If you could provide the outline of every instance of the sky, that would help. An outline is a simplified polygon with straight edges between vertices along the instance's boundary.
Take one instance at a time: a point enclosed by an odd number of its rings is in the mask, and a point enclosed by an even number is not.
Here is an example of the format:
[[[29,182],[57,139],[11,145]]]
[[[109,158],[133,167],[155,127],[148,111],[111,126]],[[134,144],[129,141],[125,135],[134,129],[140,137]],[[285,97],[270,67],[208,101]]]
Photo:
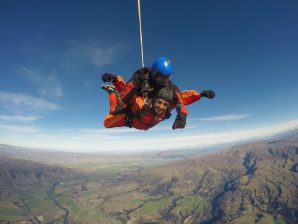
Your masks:
[[[80,152],[136,152],[187,149],[198,149],[218,144],[267,136],[298,127],[298,1],[294,0],[283,1],[277,0],[215,0],[211,1],[195,0],[181,1],[159,0],[141,0],[142,25],[145,66],[150,66],[158,56],[165,56],[170,58],[174,67],[173,81],[181,90],[192,89],[199,91],[213,89],[217,96],[211,100],[204,98],[194,104],[187,106],[188,112],[186,129],[172,130],[171,126],[176,116],[175,111],[170,119],[147,131],[134,130],[126,127],[107,129],[102,124],[109,109],[108,94],[101,89],[101,74],[108,72],[123,76],[125,80],[129,79],[133,72],[142,66],[140,44],[137,0],[53,1],[36,1],[0,0],[0,144]]]

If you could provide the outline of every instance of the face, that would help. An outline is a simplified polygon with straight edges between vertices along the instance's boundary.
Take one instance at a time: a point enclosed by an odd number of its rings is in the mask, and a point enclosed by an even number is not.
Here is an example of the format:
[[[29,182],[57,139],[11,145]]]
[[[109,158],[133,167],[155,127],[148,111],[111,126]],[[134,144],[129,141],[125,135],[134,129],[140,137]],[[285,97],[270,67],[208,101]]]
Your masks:
[[[154,101],[154,105],[155,113],[159,115],[163,113],[168,109],[170,105],[169,102],[166,101],[162,99],[157,99]]]
[[[171,79],[172,78],[168,76],[160,73],[156,73],[155,75],[156,81],[162,85],[162,86],[166,86],[169,85]]]

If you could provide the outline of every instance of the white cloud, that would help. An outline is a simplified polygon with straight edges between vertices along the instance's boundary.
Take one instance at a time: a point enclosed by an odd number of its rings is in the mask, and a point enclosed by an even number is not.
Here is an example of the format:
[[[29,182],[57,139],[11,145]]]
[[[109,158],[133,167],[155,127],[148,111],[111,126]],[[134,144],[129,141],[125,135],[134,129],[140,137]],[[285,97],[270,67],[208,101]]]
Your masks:
[[[225,115],[213,117],[205,118],[196,119],[194,120],[205,121],[232,121],[244,119],[250,116],[250,114],[231,114],[229,115]]]
[[[51,110],[55,111],[60,109],[59,105],[58,105],[47,100],[43,98],[39,98],[24,94],[20,93],[2,92],[0,92],[0,104],[4,107],[12,112],[17,113],[21,111],[26,111],[47,110]]]
[[[41,118],[37,116],[31,116],[15,115],[0,115],[0,120],[10,121],[25,122],[30,122],[35,121]]]
[[[36,85],[40,94],[47,97],[53,97],[51,96],[58,97],[62,97],[63,95],[63,91],[57,76],[54,71],[48,72],[44,72],[37,69],[31,69],[26,67],[22,67],[22,70],[25,72],[24,77],[28,80]]]
[[[153,129],[149,131],[142,131],[126,128],[104,129],[98,129],[58,130],[54,133],[40,132],[41,128],[33,128],[29,134],[19,135],[16,137],[16,132],[20,133],[22,130],[26,130],[26,126],[0,126],[5,132],[1,134],[4,138],[0,140],[0,143],[9,144],[17,144],[21,146],[43,148],[47,148],[70,151],[92,152],[139,152],[160,150],[168,150],[194,148],[198,149],[216,144],[231,143],[243,140],[249,140],[257,138],[267,137],[294,128],[298,128],[298,120],[284,122],[262,126],[258,126],[248,129],[245,127],[239,130],[227,130],[219,132],[214,132],[210,134],[203,134],[203,130],[187,130],[189,129],[172,131],[169,126],[169,130],[160,132]],[[29,125],[28,129],[31,130]]]
[[[12,125],[0,125],[0,130],[7,132],[14,133],[12,134],[23,133],[27,135],[30,134],[35,134],[40,132],[41,130],[40,128],[36,127],[28,126]],[[11,143],[13,144],[17,143],[15,142],[16,143]]]

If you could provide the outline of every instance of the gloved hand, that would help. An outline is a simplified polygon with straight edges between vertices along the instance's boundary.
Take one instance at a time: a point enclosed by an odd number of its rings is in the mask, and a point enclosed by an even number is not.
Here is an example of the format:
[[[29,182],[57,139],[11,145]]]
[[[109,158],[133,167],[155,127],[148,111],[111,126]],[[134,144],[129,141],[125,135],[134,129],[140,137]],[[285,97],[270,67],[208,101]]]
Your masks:
[[[181,129],[185,127],[186,125],[186,115],[184,116],[177,115],[175,121],[172,126],[173,131],[175,129]]]
[[[104,73],[102,76],[102,81],[105,82],[112,82],[116,81],[117,77],[116,75],[109,73]]]
[[[181,129],[185,127],[186,125],[186,120],[187,114],[182,113],[181,109],[181,105],[179,103],[176,108],[177,111],[177,115],[175,120],[172,126],[173,131],[175,129]]]
[[[213,99],[215,96],[215,92],[212,90],[204,90],[200,93],[202,97],[207,97],[209,99]]]

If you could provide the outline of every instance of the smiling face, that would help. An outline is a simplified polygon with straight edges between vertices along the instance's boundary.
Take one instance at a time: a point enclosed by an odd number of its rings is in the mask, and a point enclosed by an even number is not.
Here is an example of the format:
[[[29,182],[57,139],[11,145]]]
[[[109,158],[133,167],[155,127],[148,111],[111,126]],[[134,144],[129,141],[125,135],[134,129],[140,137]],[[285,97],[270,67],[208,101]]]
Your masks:
[[[156,99],[154,102],[154,105],[155,113],[159,115],[165,112],[167,112],[165,111],[169,108],[170,104],[170,103],[164,100],[159,98],[160,99]]]

